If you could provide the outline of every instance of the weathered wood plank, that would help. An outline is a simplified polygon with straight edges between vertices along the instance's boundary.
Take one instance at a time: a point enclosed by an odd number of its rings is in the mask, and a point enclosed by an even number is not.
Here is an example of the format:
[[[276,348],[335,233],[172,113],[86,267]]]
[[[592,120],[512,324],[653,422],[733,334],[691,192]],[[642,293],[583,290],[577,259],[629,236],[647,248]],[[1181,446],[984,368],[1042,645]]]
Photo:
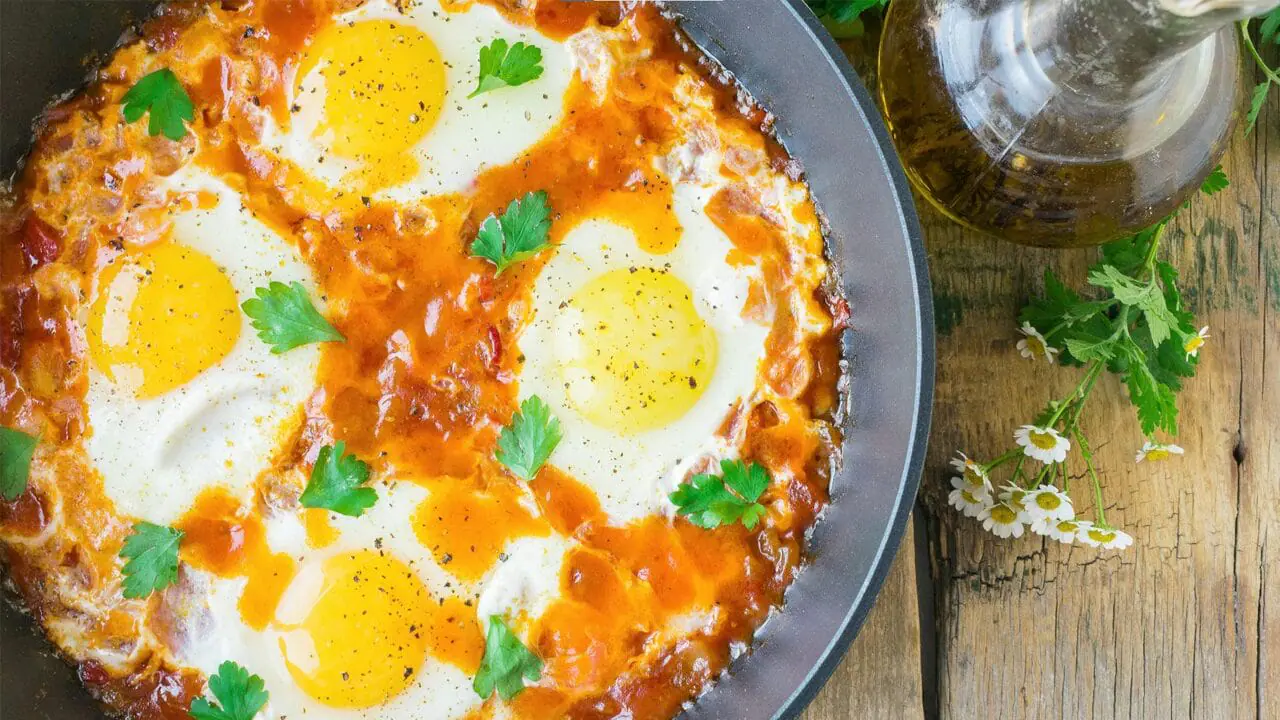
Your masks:
[[[1198,374],[1180,398],[1183,457],[1161,464],[1134,465],[1134,454],[1143,442],[1122,390],[1112,377],[1102,382],[1085,421],[1104,471],[1108,520],[1136,536],[1135,547],[1119,553],[1065,546],[1037,537],[1000,541],[945,506],[946,463],[957,449],[981,456],[1010,446],[1013,428],[1028,421],[1047,399],[1067,393],[1079,374],[1019,359],[1014,349],[1016,312],[1038,285],[1046,264],[1078,283],[1094,252],[1023,249],[962,230],[924,210],[940,322],[938,392],[923,497],[929,510],[927,532],[936,596],[940,709],[942,718],[1256,718],[1280,716],[1273,704],[1280,690],[1280,571],[1268,568],[1280,555],[1280,209],[1280,161],[1267,162],[1268,147],[1280,144],[1280,113],[1273,104],[1253,137],[1238,138],[1225,163],[1233,187],[1182,212],[1166,243],[1169,257],[1181,269],[1193,309],[1214,335]],[[1091,516],[1089,492],[1075,492],[1077,510]]]
[[[900,549],[875,605],[841,665],[803,716],[803,720],[847,720],[851,718],[918,719],[923,717],[920,660],[920,640],[913,533],[909,525]]]

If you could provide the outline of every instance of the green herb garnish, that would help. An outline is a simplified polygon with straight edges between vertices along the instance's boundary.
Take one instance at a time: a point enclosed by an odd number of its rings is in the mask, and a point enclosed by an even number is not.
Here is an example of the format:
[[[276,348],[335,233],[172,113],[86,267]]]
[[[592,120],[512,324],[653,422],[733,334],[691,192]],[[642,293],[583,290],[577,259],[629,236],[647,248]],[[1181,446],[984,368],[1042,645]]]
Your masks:
[[[524,690],[526,680],[532,682],[540,679],[543,661],[525,647],[505,623],[501,616],[493,615],[489,619],[484,655],[478,672],[473,682],[473,689],[482,698],[488,698],[496,688],[502,700],[510,700]]]
[[[509,46],[508,41],[498,38],[489,45],[481,48],[479,54],[480,67],[477,88],[467,97],[472,98],[480,94],[503,87],[516,86],[535,80],[543,74],[541,63],[543,53],[539,47],[521,42]]]
[[[255,290],[256,297],[245,301],[241,306],[262,340],[272,346],[272,353],[280,354],[302,345],[318,342],[343,342],[345,338],[315,307],[305,288],[297,281],[288,285],[273,281],[266,287],[260,287]]]
[[[133,532],[125,541],[119,556],[128,560],[123,568],[123,594],[126,599],[137,599],[148,597],[151,593],[173,585],[177,581],[179,560],[179,544],[184,535],[180,530],[145,522],[139,522],[133,526]]]
[[[472,256],[488,260],[496,265],[498,275],[515,263],[528,259],[547,246],[550,226],[550,209],[547,203],[547,195],[544,191],[528,192],[522,198],[512,201],[500,218],[491,214],[482,224],[478,234],[470,249]]]
[[[9,502],[13,502],[26,490],[29,478],[31,461],[38,442],[38,438],[17,430],[0,426],[0,497]]]
[[[765,468],[753,463],[749,467],[739,460],[721,460],[721,475],[697,474],[688,482],[682,483],[670,496],[671,502],[676,505],[679,514],[687,517],[692,524],[708,529],[740,521],[747,529],[753,529],[767,510],[758,501],[771,480]]]
[[[359,517],[377,501],[376,490],[363,486],[370,478],[370,466],[352,455],[345,455],[345,443],[340,441],[333,446],[325,446],[321,448],[305,489],[299,500],[303,507],[327,509],[350,517]]]
[[[182,139],[186,133],[184,121],[191,122],[194,118],[194,105],[178,78],[171,70],[165,68],[153,72],[140,79],[122,98],[124,118],[131,124],[149,112],[148,134],[152,136],[163,134],[170,139],[177,141]]]
[[[221,663],[218,673],[208,679],[209,690],[220,704],[215,705],[203,697],[197,698],[191,703],[190,716],[196,720],[252,720],[267,702],[269,696],[265,689],[265,683],[259,676],[250,674],[245,668],[231,661]]]
[[[513,415],[511,423],[503,429],[498,439],[498,448],[495,455],[498,460],[519,477],[529,481],[535,476],[562,438],[562,431],[559,421],[551,415],[549,407],[535,394],[525,400],[518,411]]]

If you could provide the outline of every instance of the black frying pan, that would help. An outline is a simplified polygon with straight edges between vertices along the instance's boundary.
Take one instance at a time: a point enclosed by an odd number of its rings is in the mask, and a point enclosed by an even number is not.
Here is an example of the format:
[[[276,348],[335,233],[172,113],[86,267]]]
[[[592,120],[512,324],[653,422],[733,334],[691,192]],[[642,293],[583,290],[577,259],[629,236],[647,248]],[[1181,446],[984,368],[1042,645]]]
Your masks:
[[[708,53],[729,69],[763,106],[776,113],[778,136],[790,153],[803,164],[813,195],[829,222],[830,255],[852,310],[853,329],[843,340],[852,378],[842,471],[833,479],[832,503],[812,534],[810,563],[787,593],[786,609],[763,627],[751,653],[734,662],[727,676],[685,713],[688,719],[748,720],[796,716],[818,691],[862,624],[894,556],[916,493],[928,432],[934,375],[933,321],[924,250],[908,187],[875,106],[845,59],[801,0],[728,0],[678,3],[687,31]],[[149,0],[0,0],[0,178],[9,175],[29,142],[31,120],[52,97],[79,84],[85,75],[84,57],[108,51],[132,17],[144,16]],[[52,654],[31,623],[0,602],[0,718],[35,720],[101,717],[70,670]]]

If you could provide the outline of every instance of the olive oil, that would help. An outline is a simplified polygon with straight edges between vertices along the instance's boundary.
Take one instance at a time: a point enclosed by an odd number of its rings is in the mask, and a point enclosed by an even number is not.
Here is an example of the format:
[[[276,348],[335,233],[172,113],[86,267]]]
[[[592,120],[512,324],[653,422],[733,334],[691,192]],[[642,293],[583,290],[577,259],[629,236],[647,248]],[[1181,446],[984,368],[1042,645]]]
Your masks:
[[[1188,198],[1217,164],[1241,113],[1239,44],[1232,19],[1263,10],[1268,3],[1212,3],[1214,10],[1199,12],[1191,0],[897,0],[885,18],[879,57],[880,96],[892,137],[914,186],[946,215],[970,226],[1019,243],[1058,247],[1096,244],[1139,231],[1167,215]]]

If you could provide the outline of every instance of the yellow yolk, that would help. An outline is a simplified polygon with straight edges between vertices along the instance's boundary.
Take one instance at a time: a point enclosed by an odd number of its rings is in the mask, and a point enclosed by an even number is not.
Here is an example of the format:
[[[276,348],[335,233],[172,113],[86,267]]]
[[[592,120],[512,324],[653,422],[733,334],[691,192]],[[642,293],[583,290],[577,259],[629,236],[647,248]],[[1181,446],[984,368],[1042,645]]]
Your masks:
[[[103,273],[86,331],[90,354],[99,370],[111,381],[133,389],[139,398],[153,397],[181,386],[228,355],[237,341],[242,322],[235,289],[226,274],[208,256],[177,243],[163,242],[120,257]]]
[[[698,313],[688,286],[669,272],[651,268],[630,268],[607,272],[579,289],[565,307],[577,312],[576,338],[569,338],[569,351],[559,357],[569,401],[589,422],[624,435],[663,427],[685,414],[698,400],[713,375],[717,351],[715,334]]]
[[[388,20],[369,20],[352,24],[336,23],[323,30],[315,39],[297,75],[304,79],[317,67],[323,81],[324,105],[314,136],[330,152],[356,163],[358,167],[345,181],[369,192],[404,182],[415,175],[419,165],[409,150],[424,138],[439,117],[445,97],[445,67],[438,49],[427,35],[415,28]]]
[[[288,670],[300,689],[319,701],[334,708],[368,708],[383,704],[411,686],[425,659],[429,638],[423,627],[435,604],[413,569],[398,559],[371,550],[331,557],[323,564],[323,585],[306,618],[299,626],[291,627],[281,636],[280,645]]]

